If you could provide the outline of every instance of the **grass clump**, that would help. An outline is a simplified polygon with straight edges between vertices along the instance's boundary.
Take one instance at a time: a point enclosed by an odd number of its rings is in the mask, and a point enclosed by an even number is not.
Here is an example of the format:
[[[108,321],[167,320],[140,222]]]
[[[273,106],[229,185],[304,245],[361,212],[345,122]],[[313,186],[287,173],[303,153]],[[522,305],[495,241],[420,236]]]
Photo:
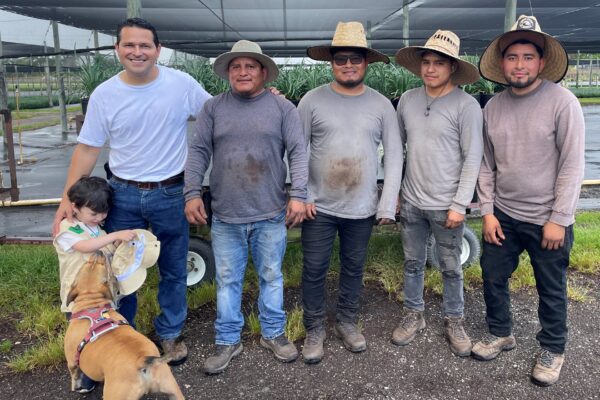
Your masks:
[[[296,305],[291,311],[287,312],[287,321],[285,329],[285,333],[289,341],[293,342],[302,338],[306,337],[306,332],[303,323],[303,310],[301,306]]]
[[[261,328],[259,319],[257,313],[253,310],[252,310],[246,319],[246,326],[248,334],[251,337],[259,337],[261,334]]]
[[[188,290],[187,297],[188,307],[194,310],[199,308],[204,305],[213,303],[212,304],[216,303],[216,281],[203,283],[197,287]]]
[[[12,342],[10,340],[6,339],[5,339],[0,342],[0,354],[6,354],[10,352],[12,350],[13,346]]]

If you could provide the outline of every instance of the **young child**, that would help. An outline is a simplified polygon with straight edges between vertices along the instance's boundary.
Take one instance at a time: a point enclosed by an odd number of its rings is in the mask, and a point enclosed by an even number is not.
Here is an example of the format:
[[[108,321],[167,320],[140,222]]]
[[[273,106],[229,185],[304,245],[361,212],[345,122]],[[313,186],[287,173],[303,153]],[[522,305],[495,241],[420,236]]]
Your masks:
[[[67,296],[77,272],[93,252],[100,250],[107,255],[112,255],[115,249],[114,245],[118,245],[120,241],[131,241],[137,236],[133,230],[124,230],[107,234],[100,226],[106,217],[110,206],[112,190],[104,178],[84,176],[71,186],[67,194],[74,211],[75,217],[71,223],[66,219],[61,222],[59,232],[54,240],[54,245],[58,254],[60,283],[61,311],[67,313],[71,311],[71,305],[66,303]]]

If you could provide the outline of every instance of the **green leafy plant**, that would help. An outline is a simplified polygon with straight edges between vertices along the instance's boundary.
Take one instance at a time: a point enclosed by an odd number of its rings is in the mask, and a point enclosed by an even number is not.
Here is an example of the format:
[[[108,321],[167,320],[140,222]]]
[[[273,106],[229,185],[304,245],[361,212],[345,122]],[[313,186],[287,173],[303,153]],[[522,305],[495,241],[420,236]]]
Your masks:
[[[83,97],[89,97],[94,90],[102,83],[119,72],[122,68],[120,64],[112,58],[102,56],[98,55],[88,61],[84,58],[81,64],[80,69],[77,74],[79,80],[81,95]]]

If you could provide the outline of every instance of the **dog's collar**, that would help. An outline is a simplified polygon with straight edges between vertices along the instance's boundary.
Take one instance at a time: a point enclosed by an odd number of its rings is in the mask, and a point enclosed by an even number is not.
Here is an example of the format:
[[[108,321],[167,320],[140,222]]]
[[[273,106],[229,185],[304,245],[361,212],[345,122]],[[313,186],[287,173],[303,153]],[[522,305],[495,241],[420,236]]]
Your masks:
[[[116,320],[116,321],[109,316],[109,311],[115,309],[109,304],[103,305],[105,306],[83,310],[76,313],[72,314],[70,320],[79,319],[77,320],[88,319],[90,322],[90,326],[86,335],[77,348],[76,356],[75,357],[76,365],[79,365],[80,357],[82,351],[87,344],[95,341],[102,335],[123,325],[129,325],[126,320]]]

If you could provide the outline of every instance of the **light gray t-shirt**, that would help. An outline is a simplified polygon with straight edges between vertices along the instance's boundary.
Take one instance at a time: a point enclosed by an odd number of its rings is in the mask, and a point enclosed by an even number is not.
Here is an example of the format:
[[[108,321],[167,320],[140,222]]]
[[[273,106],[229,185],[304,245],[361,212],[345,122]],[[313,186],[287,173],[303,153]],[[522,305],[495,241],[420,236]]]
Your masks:
[[[314,202],[318,212],[349,219],[367,218],[375,214],[377,218],[395,218],[395,211],[402,173],[403,153],[398,126],[393,107],[390,100],[367,86],[365,92],[357,96],[348,96],[337,93],[327,84],[311,90],[304,96],[299,105],[306,141],[310,145],[309,166],[308,203]],[[377,175],[379,158],[378,145],[383,142],[384,154],[384,186],[382,195],[378,205]]]
[[[254,98],[244,98],[229,91],[208,100],[197,118],[186,165],[184,194],[186,201],[201,196],[203,178],[212,157],[213,165],[210,174],[210,184],[214,216],[227,223],[249,223],[276,217],[286,206],[287,197],[285,186],[287,168],[283,157],[287,150],[291,180],[290,198],[306,201],[307,165],[306,147],[298,112],[292,103],[266,90]]]
[[[485,127],[484,144],[484,156],[478,182],[478,193],[482,215],[492,214],[494,205],[513,218],[542,226],[549,221],[564,226],[572,225],[584,173],[585,129],[583,113],[578,100],[570,91],[552,82],[544,80],[536,89],[525,95],[516,95],[509,89],[493,97],[484,109]]]
[[[424,87],[410,90],[403,94],[398,105],[397,112],[402,140],[406,147],[406,169],[402,187],[402,199],[423,210],[451,210],[464,214],[473,197],[483,152],[482,135],[482,114],[479,104],[474,98],[457,87],[447,94],[435,99],[427,96]],[[430,104],[429,116],[425,116],[426,106]]]

